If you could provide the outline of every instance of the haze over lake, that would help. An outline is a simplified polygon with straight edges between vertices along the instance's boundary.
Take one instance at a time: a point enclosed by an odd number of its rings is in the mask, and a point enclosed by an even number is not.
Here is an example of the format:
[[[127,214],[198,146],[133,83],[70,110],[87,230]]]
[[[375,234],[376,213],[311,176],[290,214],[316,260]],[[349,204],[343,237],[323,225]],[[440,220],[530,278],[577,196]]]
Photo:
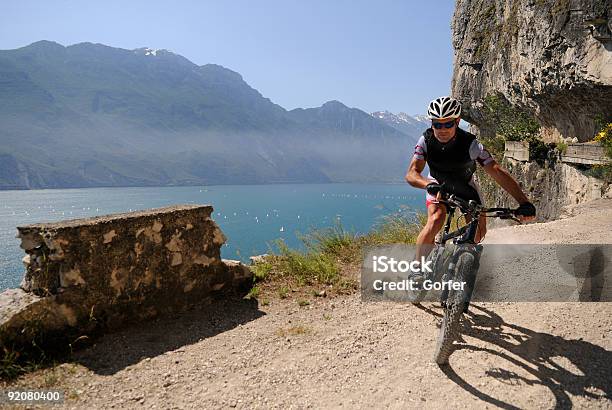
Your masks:
[[[302,244],[295,233],[306,233],[309,229],[333,226],[338,220],[345,229],[357,232],[367,232],[385,215],[399,212],[412,215],[416,212],[425,210],[423,191],[411,187],[407,184],[274,184],[270,185],[226,185],[191,187],[101,188],[13,191],[0,191],[0,289],[19,286],[24,270],[21,260],[25,254],[19,247],[19,240],[15,238],[16,226],[32,223],[70,219],[168,206],[175,204],[210,204],[214,207],[213,218],[221,228],[228,239],[222,250],[222,258],[248,260],[249,256],[269,252],[272,240],[283,238],[290,247],[302,248]]]

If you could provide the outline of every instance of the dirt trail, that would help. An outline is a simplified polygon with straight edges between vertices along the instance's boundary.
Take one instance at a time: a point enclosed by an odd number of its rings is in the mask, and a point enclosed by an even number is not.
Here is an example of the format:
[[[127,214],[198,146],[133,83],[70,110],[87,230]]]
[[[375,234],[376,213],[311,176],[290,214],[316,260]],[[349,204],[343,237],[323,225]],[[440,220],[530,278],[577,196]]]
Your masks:
[[[533,244],[537,243],[546,244],[552,243],[559,244],[612,244],[612,199],[599,199],[587,203],[568,207],[560,219],[545,223],[518,225],[508,222],[509,226],[490,230],[486,235],[484,243],[514,243]]]
[[[391,302],[365,303],[356,295],[328,299],[316,297],[309,306],[299,307],[296,300],[278,300],[265,307],[245,300],[214,305],[205,311],[192,311],[178,318],[167,318],[104,337],[94,346],[75,354],[76,364],[65,364],[24,377],[16,383],[31,388],[49,386],[66,390],[69,398],[64,406],[80,408],[145,407],[149,408],[288,407],[496,408],[612,408],[612,303],[478,303],[464,323],[464,344],[451,356],[450,366],[441,368],[431,362],[441,310],[430,303],[421,308]],[[503,238],[529,243],[552,242],[612,243],[612,204],[611,200],[594,203],[575,211],[577,216],[549,223],[504,228],[489,232],[488,241],[499,242]]]

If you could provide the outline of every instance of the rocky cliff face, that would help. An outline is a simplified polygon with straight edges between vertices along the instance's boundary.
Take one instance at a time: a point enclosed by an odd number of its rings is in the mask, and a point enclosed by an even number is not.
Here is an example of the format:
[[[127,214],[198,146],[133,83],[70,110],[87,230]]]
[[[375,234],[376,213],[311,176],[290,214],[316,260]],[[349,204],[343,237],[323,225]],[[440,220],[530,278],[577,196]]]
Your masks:
[[[592,176],[570,165],[561,162],[547,163],[543,166],[533,162],[523,162],[511,159],[504,159],[500,162],[515,178],[536,207],[537,213],[536,221],[541,222],[557,219],[564,216],[568,208],[573,205],[582,204],[600,198],[612,198],[612,185]],[[485,176],[484,172],[479,172],[477,178],[486,204],[491,206],[516,207],[516,201],[490,178]],[[492,219],[487,222],[489,226],[494,227],[506,225],[503,221]]]
[[[612,2],[608,0],[458,0],[452,24],[455,60],[452,93],[464,103],[466,119],[477,126],[482,123],[482,102],[487,95],[496,94],[501,95],[512,104],[523,108],[535,115],[543,127],[543,135],[552,141],[560,137],[577,137],[581,142],[592,138],[598,128],[597,117],[609,118],[612,114]]]

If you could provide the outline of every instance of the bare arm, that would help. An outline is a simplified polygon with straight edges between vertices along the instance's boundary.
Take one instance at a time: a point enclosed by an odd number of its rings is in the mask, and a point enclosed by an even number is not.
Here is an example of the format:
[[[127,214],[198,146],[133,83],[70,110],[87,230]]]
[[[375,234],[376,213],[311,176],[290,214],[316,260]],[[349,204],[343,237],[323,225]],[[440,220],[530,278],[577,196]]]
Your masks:
[[[406,182],[410,184],[411,186],[424,189],[428,184],[432,182],[421,175],[421,173],[425,167],[427,161],[423,160],[417,159],[413,157],[406,174],[405,177]]]
[[[530,201],[529,200],[522,190],[518,183],[507,170],[500,166],[497,162],[494,161],[482,167],[505,191],[507,191],[519,204],[523,204]]]

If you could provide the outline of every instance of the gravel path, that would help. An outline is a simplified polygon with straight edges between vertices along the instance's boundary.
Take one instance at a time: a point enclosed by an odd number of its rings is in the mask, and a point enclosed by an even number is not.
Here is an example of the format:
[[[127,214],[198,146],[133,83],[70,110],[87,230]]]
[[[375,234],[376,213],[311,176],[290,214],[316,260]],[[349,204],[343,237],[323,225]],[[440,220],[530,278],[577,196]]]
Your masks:
[[[583,244],[587,243],[598,244],[612,244],[612,199],[599,199],[587,203],[568,208],[562,218],[552,222],[509,226],[490,230],[486,235],[484,243],[519,243],[528,244],[539,243],[546,244],[550,243],[561,244]]]
[[[96,345],[75,354],[75,363],[67,363],[23,377],[15,384],[31,388],[48,386],[65,390],[68,398],[64,406],[79,408],[200,408],[223,407],[249,408],[324,407],[461,408],[612,408],[612,303],[477,303],[464,322],[464,337],[459,349],[452,354],[449,366],[441,368],[431,362],[441,311],[436,305],[428,304],[421,307],[390,302],[366,303],[355,295],[331,298],[315,298],[309,306],[299,306],[296,300],[273,300],[267,307],[245,300],[215,304],[202,311],[192,311],[177,318],[166,318],[103,337]],[[549,223],[503,228],[489,232],[487,240],[506,238],[517,241],[528,237],[527,243],[612,243],[612,204],[612,200],[587,205],[575,216]]]

